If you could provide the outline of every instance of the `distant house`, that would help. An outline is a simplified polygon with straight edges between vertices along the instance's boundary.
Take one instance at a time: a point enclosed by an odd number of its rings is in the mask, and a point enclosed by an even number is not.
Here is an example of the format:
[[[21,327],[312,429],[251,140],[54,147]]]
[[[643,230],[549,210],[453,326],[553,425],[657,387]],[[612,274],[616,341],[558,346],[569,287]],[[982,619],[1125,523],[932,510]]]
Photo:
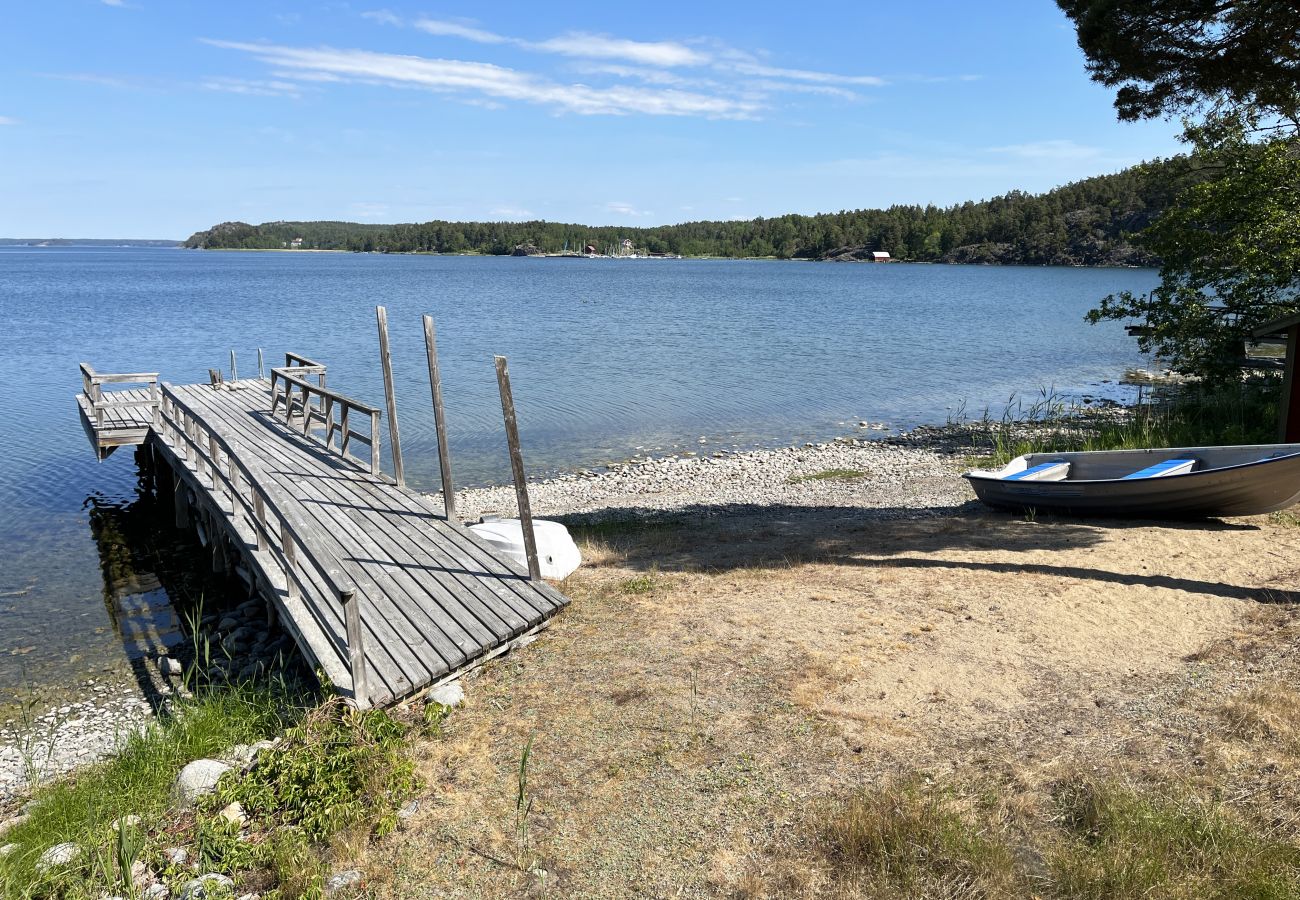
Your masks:
[[[301,249],[303,242],[303,238],[299,237],[296,237],[291,240],[289,245],[291,249]]]
[[[597,248],[591,244],[587,244],[584,248],[584,253],[590,255],[594,255],[598,253]]]
[[[885,251],[872,251],[870,255],[873,262],[888,262],[892,260],[889,253]]]
[[[628,255],[632,253],[633,249],[633,243],[631,239],[623,239],[621,242],[621,250],[624,255]]]

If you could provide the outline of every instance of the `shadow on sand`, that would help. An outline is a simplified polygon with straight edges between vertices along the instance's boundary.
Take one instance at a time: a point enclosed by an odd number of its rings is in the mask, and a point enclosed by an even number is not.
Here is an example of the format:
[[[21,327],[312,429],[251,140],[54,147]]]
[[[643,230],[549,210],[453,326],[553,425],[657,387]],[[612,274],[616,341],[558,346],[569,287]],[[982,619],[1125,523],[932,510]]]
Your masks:
[[[1042,575],[1088,580],[1117,585],[1172,589],[1226,598],[1269,603],[1300,603],[1300,591],[1247,586],[1166,575],[1119,572],[1105,568],[1106,554],[1098,554],[1096,567],[1044,563],[1040,552],[1069,551],[1097,547],[1118,531],[1155,529],[1203,533],[1230,533],[1259,530],[1254,524],[1213,520],[1178,522],[1026,516],[992,511],[975,501],[958,506],[922,508],[860,508],[746,504],[700,505],[669,512],[634,507],[558,517],[577,537],[603,543],[621,555],[626,566],[646,570],[723,572],[736,569],[774,568],[809,563],[865,567],[966,570],[976,577],[981,572]],[[1034,561],[1007,561],[1007,554],[1035,552]],[[985,551],[998,559],[970,559]],[[962,560],[935,555],[960,552]]]

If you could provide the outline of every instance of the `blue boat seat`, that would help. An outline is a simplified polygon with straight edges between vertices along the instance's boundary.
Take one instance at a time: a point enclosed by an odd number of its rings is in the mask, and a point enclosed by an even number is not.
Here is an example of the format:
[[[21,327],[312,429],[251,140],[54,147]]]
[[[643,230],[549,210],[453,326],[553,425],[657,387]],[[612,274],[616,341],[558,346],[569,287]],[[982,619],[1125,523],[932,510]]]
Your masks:
[[[1055,460],[1036,465],[1003,477],[1002,480],[1056,481],[1064,480],[1068,475],[1070,463],[1063,460]]]
[[[1190,472],[1198,461],[1194,459],[1170,459],[1152,465],[1123,477],[1123,480],[1170,476]]]

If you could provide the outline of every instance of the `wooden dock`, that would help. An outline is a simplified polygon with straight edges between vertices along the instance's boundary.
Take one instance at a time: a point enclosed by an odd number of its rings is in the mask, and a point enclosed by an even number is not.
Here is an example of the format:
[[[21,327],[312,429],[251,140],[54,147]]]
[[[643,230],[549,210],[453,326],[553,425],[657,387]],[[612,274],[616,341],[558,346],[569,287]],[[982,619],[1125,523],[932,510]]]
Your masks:
[[[514,640],[540,627],[569,600],[446,515],[430,497],[400,485],[380,470],[380,411],[325,386],[325,366],[289,353],[286,366],[271,370],[271,377],[201,385],[170,385],[149,374],[101,375],[83,364],[84,392],[78,399],[83,421],[100,455],[114,446],[141,444],[171,470],[177,525],[200,522],[217,564],[245,572],[269,601],[309,662],[323,671],[337,689],[363,707],[389,704],[418,692],[507,647]],[[142,382],[146,385],[104,392],[97,385]]]

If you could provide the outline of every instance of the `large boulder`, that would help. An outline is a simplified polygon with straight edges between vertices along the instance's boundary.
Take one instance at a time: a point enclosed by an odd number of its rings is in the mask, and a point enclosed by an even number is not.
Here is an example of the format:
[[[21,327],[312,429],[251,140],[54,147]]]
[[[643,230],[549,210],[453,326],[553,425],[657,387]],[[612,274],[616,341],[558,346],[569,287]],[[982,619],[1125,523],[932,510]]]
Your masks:
[[[208,759],[200,759],[190,763],[181,770],[173,786],[172,797],[174,804],[180,808],[188,808],[200,797],[213,791],[221,775],[230,770],[231,766],[220,761]]]

